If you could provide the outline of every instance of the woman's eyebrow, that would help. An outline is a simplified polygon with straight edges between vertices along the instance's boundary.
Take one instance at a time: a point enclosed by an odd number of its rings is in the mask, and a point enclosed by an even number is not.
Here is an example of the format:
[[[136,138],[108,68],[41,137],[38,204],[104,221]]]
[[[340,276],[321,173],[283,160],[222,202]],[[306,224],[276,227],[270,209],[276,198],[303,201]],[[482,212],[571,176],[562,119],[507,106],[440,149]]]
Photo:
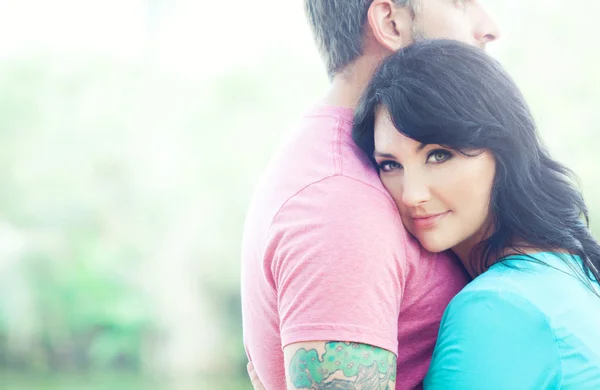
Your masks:
[[[396,158],[393,154],[380,152],[376,150],[375,150],[373,154],[373,157],[387,158],[391,158],[395,159]],[[421,144],[417,146],[416,151],[417,153],[420,152],[430,144],[424,143],[419,143]]]
[[[375,150],[373,154],[374,157],[389,158],[395,159],[396,157],[392,154],[386,153],[382,153]]]
[[[420,143],[420,145],[416,148],[416,152],[421,152],[424,148],[428,146],[429,144],[424,143]]]

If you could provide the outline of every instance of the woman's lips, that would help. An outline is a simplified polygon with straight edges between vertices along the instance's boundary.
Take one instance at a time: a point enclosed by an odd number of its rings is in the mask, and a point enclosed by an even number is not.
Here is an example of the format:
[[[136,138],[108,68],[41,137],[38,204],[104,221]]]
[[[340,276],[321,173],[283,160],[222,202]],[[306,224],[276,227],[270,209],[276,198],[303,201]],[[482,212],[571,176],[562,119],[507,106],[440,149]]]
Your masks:
[[[420,229],[426,229],[434,227],[441,219],[449,213],[449,211],[442,213],[423,216],[412,216],[412,222],[414,227]]]

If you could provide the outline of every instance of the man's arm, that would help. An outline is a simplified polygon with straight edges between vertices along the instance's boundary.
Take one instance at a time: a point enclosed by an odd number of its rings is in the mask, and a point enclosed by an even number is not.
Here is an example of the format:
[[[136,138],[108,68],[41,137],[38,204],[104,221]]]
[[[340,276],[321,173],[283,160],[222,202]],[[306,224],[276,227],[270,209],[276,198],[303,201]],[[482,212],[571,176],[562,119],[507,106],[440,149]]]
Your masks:
[[[306,389],[322,390],[333,389],[372,389],[383,390],[395,388],[396,372],[396,355],[389,351],[369,345],[356,343],[331,341],[321,341],[292,344],[284,348],[287,386],[287,390]]]
[[[277,248],[270,269],[276,286],[280,333],[285,357],[285,367],[289,389],[327,389],[385,389],[395,374],[395,353],[398,348],[398,318],[404,291],[406,258],[405,235],[395,204],[380,190],[346,177],[333,177],[306,188],[283,207],[271,226],[272,241],[268,244]],[[378,383],[375,387],[366,385],[368,379]]]

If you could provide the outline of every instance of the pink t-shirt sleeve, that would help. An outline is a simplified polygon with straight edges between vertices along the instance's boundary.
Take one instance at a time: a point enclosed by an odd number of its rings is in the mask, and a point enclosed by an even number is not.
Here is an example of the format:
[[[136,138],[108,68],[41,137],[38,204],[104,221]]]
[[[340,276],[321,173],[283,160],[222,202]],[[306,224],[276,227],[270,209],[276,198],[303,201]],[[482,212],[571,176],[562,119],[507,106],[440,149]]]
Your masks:
[[[282,346],[305,341],[347,341],[373,345],[397,353],[398,318],[403,295],[405,274],[405,234],[395,205],[381,190],[351,178],[343,176],[333,176],[305,188],[286,203],[276,216],[271,227],[267,250],[273,254],[271,271],[277,292]]]

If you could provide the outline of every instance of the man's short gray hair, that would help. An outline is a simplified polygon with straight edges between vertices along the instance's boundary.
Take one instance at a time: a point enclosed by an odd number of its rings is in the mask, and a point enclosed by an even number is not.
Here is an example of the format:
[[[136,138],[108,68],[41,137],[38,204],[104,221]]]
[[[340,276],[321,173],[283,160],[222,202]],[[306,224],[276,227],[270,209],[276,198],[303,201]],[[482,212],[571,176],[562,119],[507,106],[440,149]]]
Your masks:
[[[363,37],[367,13],[372,0],[305,0],[305,11],[317,45],[320,52],[325,61],[328,73],[330,78],[341,71],[363,53]],[[394,0],[397,6],[407,6],[412,7],[414,0]]]

